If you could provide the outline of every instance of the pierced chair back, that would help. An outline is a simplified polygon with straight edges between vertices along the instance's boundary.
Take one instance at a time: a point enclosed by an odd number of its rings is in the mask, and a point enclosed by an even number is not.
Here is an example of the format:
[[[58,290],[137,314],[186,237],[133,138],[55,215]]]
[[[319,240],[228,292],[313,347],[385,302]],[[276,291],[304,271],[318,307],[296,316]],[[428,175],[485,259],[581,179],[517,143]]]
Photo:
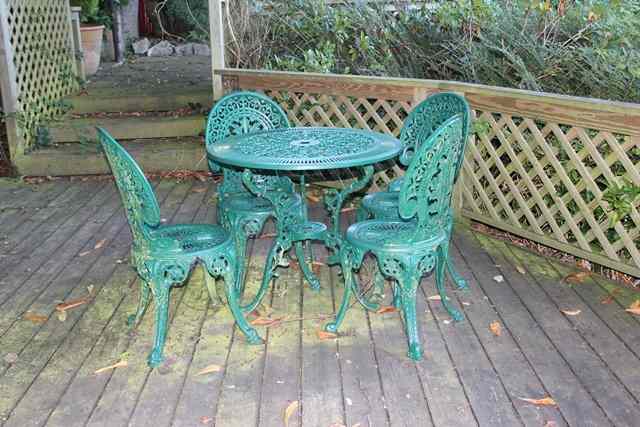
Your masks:
[[[224,96],[215,104],[208,116],[205,139],[207,147],[221,142],[229,136],[239,135],[273,129],[290,127],[287,115],[279,105],[268,97],[259,93],[242,91],[244,92],[235,92]],[[220,187],[220,195],[244,192],[248,191],[242,183],[242,171],[226,167],[222,167],[210,161],[209,165],[211,170],[215,172],[222,170],[223,174],[223,181]],[[278,177],[274,178],[265,176],[265,180],[273,181],[271,185],[275,188],[284,183],[288,190],[290,179],[284,178],[286,182]]]
[[[423,143],[419,146],[405,174],[399,197],[399,212],[401,217],[406,220],[416,217],[417,225],[416,233],[412,237],[413,241],[425,240],[449,228],[452,221],[451,199],[457,170],[457,166],[464,152],[465,145],[463,116],[459,114],[447,120]]]
[[[142,248],[147,246],[149,241],[149,230],[159,226],[161,220],[159,206],[151,186],[136,162],[126,151],[107,131],[101,128],[97,128],[99,140],[105,153],[121,197],[128,222],[133,236],[133,242],[134,248]]]
[[[460,114],[462,118],[462,135],[465,141],[468,139],[471,117],[471,112],[469,106],[464,97],[452,92],[442,92],[430,96],[414,108],[406,118],[400,134],[400,140],[405,144],[405,148],[399,160],[405,165],[409,164],[413,156],[418,150],[421,144],[425,143],[432,134],[444,123],[453,116]],[[458,176],[462,163],[462,156],[456,165],[456,177]]]

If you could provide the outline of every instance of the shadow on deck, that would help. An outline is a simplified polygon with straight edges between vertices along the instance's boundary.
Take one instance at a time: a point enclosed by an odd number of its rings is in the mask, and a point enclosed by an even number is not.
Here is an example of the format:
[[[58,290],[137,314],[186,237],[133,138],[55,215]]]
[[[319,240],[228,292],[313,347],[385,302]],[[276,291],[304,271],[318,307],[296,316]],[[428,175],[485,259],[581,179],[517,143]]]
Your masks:
[[[153,309],[148,312],[138,330],[128,334],[125,324],[137,301],[136,278],[127,262],[130,236],[112,181],[61,181],[32,186],[0,181],[0,375],[0,424],[6,426],[118,426],[122,425],[185,426],[282,426],[285,409],[296,400],[301,404],[289,419],[289,426],[488,426],[637,425],[640,418],[640,320],[624,310],[638,295],[594,275],[573,286],[562,282],[570,268],[459,226],[454,237],[453,258],[461,274],[471,283],[468,291],[449,293],[465,315],[463,323],[452,323],[437,299],[431,278],[424,280],[419,298],[419,316],[426,358],[418,364],[406,358],[406,344],[398,313],[366,313],[357,305],[348,313],[340,339],[322,341],[317,334],[325,315],[332,315],[341,292],[339,270],[321,267],[322,290],[318,295],[303,285],[297,269],[282,269],[269,301],[272,317],[287,316],[277,326],[258,328],[267,343],[263,346],[248,346],[234,328],[229,310],[209,305],[200,270],[196,270],[190,284],[172,292],[172,320],[166,347],[167,363],[151,372],[144,363],[152,339]],[[154,183],[167,222],[214,222],[213,184],[164,180]],[[262,237],[251,246],[249,281],[256,283],[271,239]],[[85,297],[92,288],[93,300],[69,310],[65,319],[54,310],[58,303]],[[554,398],[558,406],[537,406],[522,399]],[[126,366],[96,374],[95,370],[126,360]],[[489,329],[493,321],[502,325],[499,337]],[[209,365],[219,365],[220,371],[200,374]]]

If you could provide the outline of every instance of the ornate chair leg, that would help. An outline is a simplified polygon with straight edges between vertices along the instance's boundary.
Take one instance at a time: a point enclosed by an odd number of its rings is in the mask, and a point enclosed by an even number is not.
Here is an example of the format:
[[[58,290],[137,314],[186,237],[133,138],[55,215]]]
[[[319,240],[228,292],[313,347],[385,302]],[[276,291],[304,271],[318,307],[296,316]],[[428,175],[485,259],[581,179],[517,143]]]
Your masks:
[[[250,326],[246,319],[240,306],[240,295],[238,291],[239,285],[237,284],[236,269],[235,263],[229,263],[230,267],[225,269],[221,274],[225,283],[225,288],[228,304],[237,325],[244,334],[248,343],[258,345],[264,342],[255,329]]]
[[[152,351],[148,357],[148,363],[149,367],[154,368],[161,364],[164,359],[163,352],[166,337],[168,322],[169,298],[171,284],[162,278],[153,277],[151,283],[155,306],[155,329],[154,342]]]
[[[353,272],[351,264],[341,257],[341,267],[343,275],[344,285],[344,291],[342,301],[334,321],[328,323],[323,327],[326,332],[337,333],[338,330],[342,322],[349,307],[350,299],[353,286]]]
[[[141,320],[145,313],[150,301],[151,291],[149,284],[141,278],[139,276],[140,286],[140,293],[136,313],[129,316],[127,320],[128,326],[133,329],[138,326]]]
[[[453,224],[450,225],[448,232],[448,236],[447,240],[443,244],[444,254],[446,261],[446,266],[447,272],[452,281],[454,282],[459,290],[463,290],[468,289],[468,285],[467,281],[458,274],[452,261],[449,254],[449,249],[451,236],[452,232]]]
[[[409,347],[408,356],[412,359],[417,361],[422,359],[422,348],[419,333],[417,326],[416,307],[416,293],[419,282],[418,270],[404,272],[398,281],[400,297],[400,303],[402,310]]]
[[[205,266],[204,273],[205,283],[211,300],[214,305],[224,304],[224,301],[222,297],[220,292],[218,291],[218,287],[216,279],[212,275],[211,276]]]
[[[392,290],[393,294],[392,305],[398,309],[401,309],[401,303],[402,305],[401,296],[401,292],[399,284],[398,284],[396,280],[393,285]]]
[[[241,309],[244,312],[251,312],[259,305],[267,291],[272,278],[273,278],[274,272],[278,265],[275,260],[279,252],[283,252],[277,239],[275,240],[267,256],[261,285],[254,298],[247,304],[242,306]]]
[[[447,261],[447,256],[445,247],[442,245],[437,249],[436,266],[436,275],[435,279],[437,288],[443,305],[454,321],[459,321],[463,320],[463,315],[455,308],[451,304],[449,299],[446,294],[445,283],[445,269]]]
[[[315,275],[307,262],[303,245],[302,241],[296,241],[294,244],[295,253],[300,267],[306,280],[310,285],[311,289],[315,291],[320,291],[320,284],[319,280]]]
[[[361,222],[369,219],[370,218],[370,214],[368,210],[363,206],[360,206],[356,211],[356,222]]]

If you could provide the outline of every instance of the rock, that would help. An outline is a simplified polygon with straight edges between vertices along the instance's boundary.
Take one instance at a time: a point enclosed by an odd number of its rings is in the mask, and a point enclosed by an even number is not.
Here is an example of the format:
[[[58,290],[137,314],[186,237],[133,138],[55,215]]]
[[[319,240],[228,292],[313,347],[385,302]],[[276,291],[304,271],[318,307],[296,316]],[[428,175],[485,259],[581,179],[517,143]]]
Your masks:
[[[175,55],[180,56],[190,56],[194,54],[194,50],[193,43],[187,43],[185,44],[176,46],[175,49]]]
[[[193,49],[194,55],[199,56],[211,56],[211,52],[210,47],[206,44],[193,43]]]
[[[155,45],[150,48],[147,52],[147,56],[171,56],[174,51],[174,46],[170,42],[166,41],[161,41]]]
[[[135,54],[138,55],[142,55],[146,54],[150,47],[150,43],[149,39],[145,38],[144,38],[132,43],[132,48]]]

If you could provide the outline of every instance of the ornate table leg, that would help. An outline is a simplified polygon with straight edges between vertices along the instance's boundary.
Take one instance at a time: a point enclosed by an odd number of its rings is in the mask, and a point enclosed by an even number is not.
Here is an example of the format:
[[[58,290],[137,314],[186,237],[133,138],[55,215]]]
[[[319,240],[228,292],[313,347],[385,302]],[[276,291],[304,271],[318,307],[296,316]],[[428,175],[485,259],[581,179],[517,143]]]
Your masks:
[[[340,262],[338,255],[342,240],[342,235],[340,227],[340,216],[343,204],[347,197],[353,193],[361,190],[366,187],[371,180],[374,173],[374,166],[366,166],[362,168],[362,176],[358,178],[349,185],[341,190],[331,189],[325,193],[324,202],[331,219],[331,226],[327,234],[326,246],[334,253],[329,257],[328,264],[336,264]]]

